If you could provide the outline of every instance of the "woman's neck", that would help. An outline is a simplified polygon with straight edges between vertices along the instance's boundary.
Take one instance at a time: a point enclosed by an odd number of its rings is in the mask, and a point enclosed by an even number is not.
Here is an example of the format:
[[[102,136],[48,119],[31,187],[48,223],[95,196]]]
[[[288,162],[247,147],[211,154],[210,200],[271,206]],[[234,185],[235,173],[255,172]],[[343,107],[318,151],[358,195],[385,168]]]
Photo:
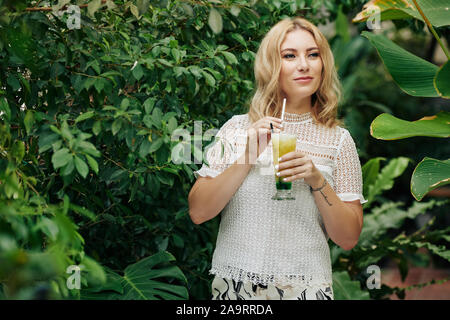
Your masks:
[[[285,112],[292,113],[301,114],[305,113],[310,112],[312,111],[311,104],[311,96],[307,97],[305,97],[297,100],[286,97],[286,101]]]

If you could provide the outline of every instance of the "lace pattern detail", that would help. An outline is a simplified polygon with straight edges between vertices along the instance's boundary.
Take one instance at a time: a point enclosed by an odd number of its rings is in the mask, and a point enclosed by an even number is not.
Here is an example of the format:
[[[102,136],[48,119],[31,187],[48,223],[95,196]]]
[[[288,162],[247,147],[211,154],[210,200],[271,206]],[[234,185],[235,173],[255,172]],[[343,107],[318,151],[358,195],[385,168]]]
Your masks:
[[[349,194],[358,195],[362,203],[368,202],[362,197],[362,174],[361,167],[355,144],[352,138],[347,130],[345,130],[342,137],[336,160],[335,169],[333,175],[333,179],[336,183],[336,188],[335,190],[337,194],[346,195],[345,198],[349,199]],[[352,200],[356,200],[354,196]]]
[[[222,278],[232,279],[239,283],[239,281],[246,282],[250,282],[256,285],[259,284],[266,286],[270,284],[281,285],[286,285],[291,284],[314,288],[318,286],[327,285],[332,284],[326,280],[323,276],[319,275],[316,277],[301,275],[284,275],[262,274],[251,272],[246,272],[240,268],[226,267],[216,267],[218,266],[212,268],[208,273]]]
[[[292,201],[275,201],[270,198],[276,192],[275,184],[272,151],[272,141],[261,154],[236,192],[222,211],[220,224],[210,272],[224,278],[263,284],[272,283],[298,283],[304,285],[320,285],[332,282],[331,262],[328,242],[329,238],[323,223],[322,218],[307,184],[301,179],[292,182],[292,191],[296,199]],[[285,114],[284,131],[297,135],[297,149],[307,154],[343,201],[350,201],[358,199],[363,203],[361,169],[355,145],[348,131],[338,126],[331,129],[316,123],[310,113],[298,114]],[[215,177],[235,162],[245,149],[247,131],[250,121],[247,114],[234,116],[222,126],[217,135],[218,140],[209,147],[206,156],[210,166],[203,164],[200,170],[193,173],[197,176],[208,176]]]

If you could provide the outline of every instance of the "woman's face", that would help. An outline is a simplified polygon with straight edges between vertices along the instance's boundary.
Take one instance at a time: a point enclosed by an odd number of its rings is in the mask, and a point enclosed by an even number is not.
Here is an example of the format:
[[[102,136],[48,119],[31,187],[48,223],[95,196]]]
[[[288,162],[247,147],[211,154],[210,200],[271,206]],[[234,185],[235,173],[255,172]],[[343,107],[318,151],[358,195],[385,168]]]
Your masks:
[[[321,82],[321,75],[323,64],[318,47],[311,33],[302,29],[297,29],[287,34],[281,46],[281,62],[280,81],[281,89],[290,101],[297,101],[301,99],[313,95],[318,89]]]

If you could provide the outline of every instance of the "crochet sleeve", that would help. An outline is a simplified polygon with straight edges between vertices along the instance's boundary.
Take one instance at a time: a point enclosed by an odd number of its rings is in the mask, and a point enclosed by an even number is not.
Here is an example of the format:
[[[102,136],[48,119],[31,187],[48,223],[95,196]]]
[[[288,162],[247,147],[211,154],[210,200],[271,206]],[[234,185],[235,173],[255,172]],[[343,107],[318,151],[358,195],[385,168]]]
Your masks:
[[[206,163],[203,163],[201,168],[197,171],[194,171],[194,175],[197,179],[200,176],[204,177],[208,176],[213,178],[217,176],[227,169],[236,159],[236,142],[235,144],[236,137],[237,125],[234,116],[226,122],[219,130],[211,144],[206,147],[204,151]]]
[[[335,184],[335,191],[338,197],[343,201],[349,201],[360,200],[361,205],[362,204],[368,201],[364,199],[362,192],[363,188],[362,181],[362,172],[359,158],[354,141],[347,129],[344,132],[337,152],[336,165],[333,171],[333,177]]]

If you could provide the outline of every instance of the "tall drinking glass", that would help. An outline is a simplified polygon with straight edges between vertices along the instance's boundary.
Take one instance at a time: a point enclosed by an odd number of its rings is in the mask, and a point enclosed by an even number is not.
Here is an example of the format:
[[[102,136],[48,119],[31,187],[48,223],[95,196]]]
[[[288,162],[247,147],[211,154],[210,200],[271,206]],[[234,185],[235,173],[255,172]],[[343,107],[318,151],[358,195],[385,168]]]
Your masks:
[[[281,132],[281,133],[272,133],[273,155],[273,159],[274,167],[278,162],[278,158],[288,153],[296,150],[296,135]],[[285,182],[281,180],[285,177],[280,177],[276,176],[276,170],[275,172],[276,190],[276,194],[270,199],[275,200],[296,200],[292,193],[292,182]]]

